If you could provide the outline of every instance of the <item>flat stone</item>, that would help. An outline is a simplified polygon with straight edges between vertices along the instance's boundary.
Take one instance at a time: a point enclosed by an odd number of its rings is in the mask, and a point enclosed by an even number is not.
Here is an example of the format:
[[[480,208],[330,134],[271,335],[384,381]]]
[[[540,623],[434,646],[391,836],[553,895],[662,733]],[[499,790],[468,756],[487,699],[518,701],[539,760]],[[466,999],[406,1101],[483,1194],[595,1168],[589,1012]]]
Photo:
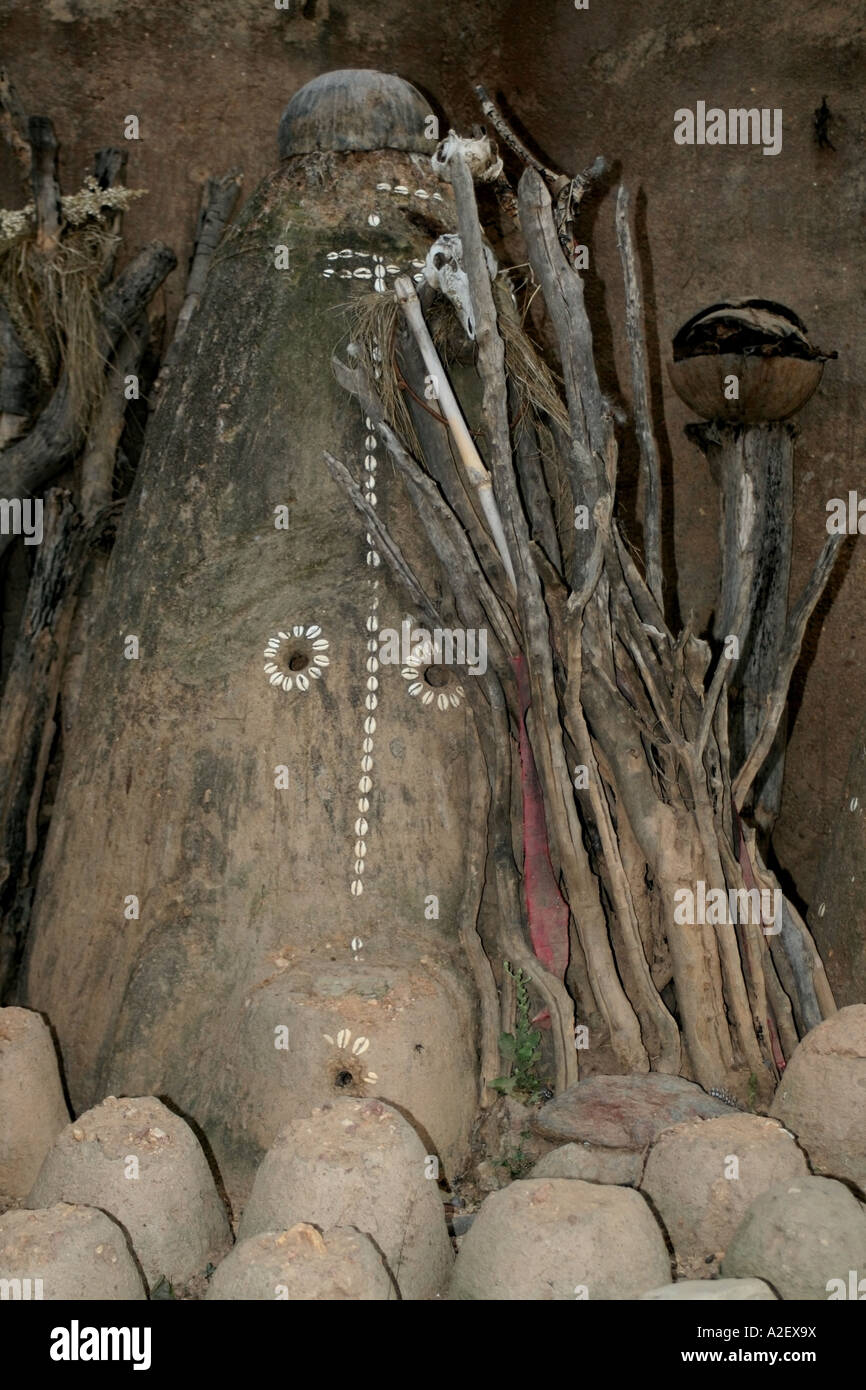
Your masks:
[[[707,1119],[734,1113],[730,1107],[706,1093],[698,1086],[679,1077],[657,1073],[623,1076],[596,1076],[575,1084],[539,1111],[533,1123],[536,1132],[549,1140],[562,1143],[573,1141],[587,1142],[601,1147],[642,1151],[666,1128],[689,1119]]]
[[[640,1184],[643,1171],[643,1159],[641,1154],[633,1150],[603,1148],[585,1143],[567,1143],[542,1156],[527,1176],[529,1179],[568,1178],[590,1182],[635,1187]]]
[[[775,1293],[764,1281],[754,1278],[726,1278],[714,1280],[687,1280],[654,1289],[640,1295],[638,1301],[777,1301]]]

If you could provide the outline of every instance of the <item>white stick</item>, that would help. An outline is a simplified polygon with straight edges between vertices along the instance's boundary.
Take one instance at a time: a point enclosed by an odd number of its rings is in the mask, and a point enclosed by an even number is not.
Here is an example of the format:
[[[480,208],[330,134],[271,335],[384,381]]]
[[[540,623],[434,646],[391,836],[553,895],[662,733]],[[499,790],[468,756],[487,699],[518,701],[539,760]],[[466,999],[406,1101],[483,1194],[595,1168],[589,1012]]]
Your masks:
[[[418,345],[428,375],[432,378],[435,395],[449,426],[462,461],[476,492],[494,542],[512,586],[516,589],[516,579],[499,510],[494,496],[491,477],[478,452],[429,332],[413,281],[407,276],[399,276],[394,283],[395,293]]]

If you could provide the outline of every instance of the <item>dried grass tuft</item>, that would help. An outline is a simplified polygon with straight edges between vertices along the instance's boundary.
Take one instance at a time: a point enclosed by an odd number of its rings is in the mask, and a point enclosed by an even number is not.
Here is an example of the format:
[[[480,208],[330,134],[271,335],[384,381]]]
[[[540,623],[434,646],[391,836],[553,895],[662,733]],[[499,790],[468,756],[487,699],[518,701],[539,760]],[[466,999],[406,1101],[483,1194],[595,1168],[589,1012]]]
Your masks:
[[[569,424],[560,384],[523,329],[507,283],[497,279],[493,284],[499,330],[503,338],[508,379],[515,389],[519,406],[513,428],[518,431],[528,415],[537,426],[541,444],[555,453],[548,422],[553,420],[568,432]],[[393,294],[370,293],[359,297],[351,306],[350,339],[359,349],[368,371],[381,366],[381,375],[375,383],[386,417],[417,458],[421,456],[421,449],[401,385],[395,361],[395,339],[402,312]],[[467,349],[471,349],[452,305],[442,296],[438,296],[427,316],[430,333],[445,367],[459,359],[465,360]]]
[[[106,363],[100,341],[101,275],[120,239],[113,225],[116,212],[145,191],[120,187],[103,189],[90,177],[81,191],[60,200],[65,230],[53,256],[45,257],[36,248],[36,218],[33,203],[13,212],[0,211],[0,299],[5,305],[23,350],[33,360],[44,385],[50,389],[64,370],[68,376],[70,405],[77,420],[85,422],[95,400],[99,398]]]

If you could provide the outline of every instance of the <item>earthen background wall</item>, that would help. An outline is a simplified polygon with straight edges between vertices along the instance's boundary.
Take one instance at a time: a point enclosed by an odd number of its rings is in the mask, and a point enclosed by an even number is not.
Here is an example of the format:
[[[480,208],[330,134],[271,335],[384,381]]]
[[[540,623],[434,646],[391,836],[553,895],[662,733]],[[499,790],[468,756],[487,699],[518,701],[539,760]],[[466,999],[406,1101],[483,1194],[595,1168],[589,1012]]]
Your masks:
[[[126,216],[126,254],[157,236],[172,244],[181,258],[164,296],[169,321],[178,310],[203,178],[237,164],[245,173],[245,195],[276,162],[276,130],[282,107],[299,85],[331,67],[375,67],[398,73],[420,87],[457,126],[479,119],[471,85],[484,81],[551,164],[573,172],[601,152],[618,159],[639,206],[645,288],[663,360],[677,326],[699,307],[723,296],[757,294],[787,303],[803,315],[815,341],[840,353],[799,420],[803,432],[796,454],[794,592],[798,591],[823,541],[826,499],[864,485],[864,281],[862,259],[866,132],[866,6],[862,3],[736,3],[732,0],[592,0],[588,11],[576,11],[570,0],[441,0],[436,5],[392,0],[292,0],[288,13],[268,1],[2,0],[0,49],[29,111],[51,115],[63,145],[61,165],[65,192],[77,188],[98,145],[122,142],[124,116],[139,115],[142,139],[129,147],[128,184],[150,191]],[[809,903],[834,818],[842,813],[843,782],[860,719],[866,660],[866,548],[850,548],[795,677],[794,719],[776,849],[803,901]],[[701,457],[682,435],[687,415],[656,363],[657,393],[665,415],[664,447],[672,480],[675,554],[683,613],[706,625],[717,580],[716,495]],[[701,99],[710,104],[783,108],[783,152],[766,158],[759,148],[686,148],[673,144],[673,111]],[[611,199],[607,199],[592,224],[591,308],[608,387],[629,397]],[[6,208],[21,203],[14,167],[5,149],[0,154],[0,201]],[[812,115],[825,95],[833,115],[833,151],[817,147]],[[828,949],[842,923],[813,922]]]

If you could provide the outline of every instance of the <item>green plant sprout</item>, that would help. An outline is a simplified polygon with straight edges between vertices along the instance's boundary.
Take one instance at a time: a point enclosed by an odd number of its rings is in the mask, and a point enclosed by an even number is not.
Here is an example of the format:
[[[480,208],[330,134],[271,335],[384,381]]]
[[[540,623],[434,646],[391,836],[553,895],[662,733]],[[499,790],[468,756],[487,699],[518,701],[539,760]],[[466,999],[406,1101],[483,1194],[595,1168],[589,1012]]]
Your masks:
[[[507,1170],[509,1177],[512,1181],[522,1178],[532,1167],[535,1159],[523,1149],[523,1140],[530,1137],[530,1130],[523,1130],[520,1137],[521,1142],[505,1150],[502,1158],[495,1160],[496,1166]]]
[[[541,1033],[530,1025],[530,998],[527,986],[529,978],[521,968],[514,972],[509,962],[505,960],[504,964],[507,972],[516,982],[516,1014],[514,1034],[505,1032],[500,1034],[499,1045],[503,1059],[512,1063],[511,1075],[497,1078],[490,1082],[490,1087],[504,1094],[534,1100],[546,1089],[545,1084],[538,1076],[536,1067],[541,1054]]]

